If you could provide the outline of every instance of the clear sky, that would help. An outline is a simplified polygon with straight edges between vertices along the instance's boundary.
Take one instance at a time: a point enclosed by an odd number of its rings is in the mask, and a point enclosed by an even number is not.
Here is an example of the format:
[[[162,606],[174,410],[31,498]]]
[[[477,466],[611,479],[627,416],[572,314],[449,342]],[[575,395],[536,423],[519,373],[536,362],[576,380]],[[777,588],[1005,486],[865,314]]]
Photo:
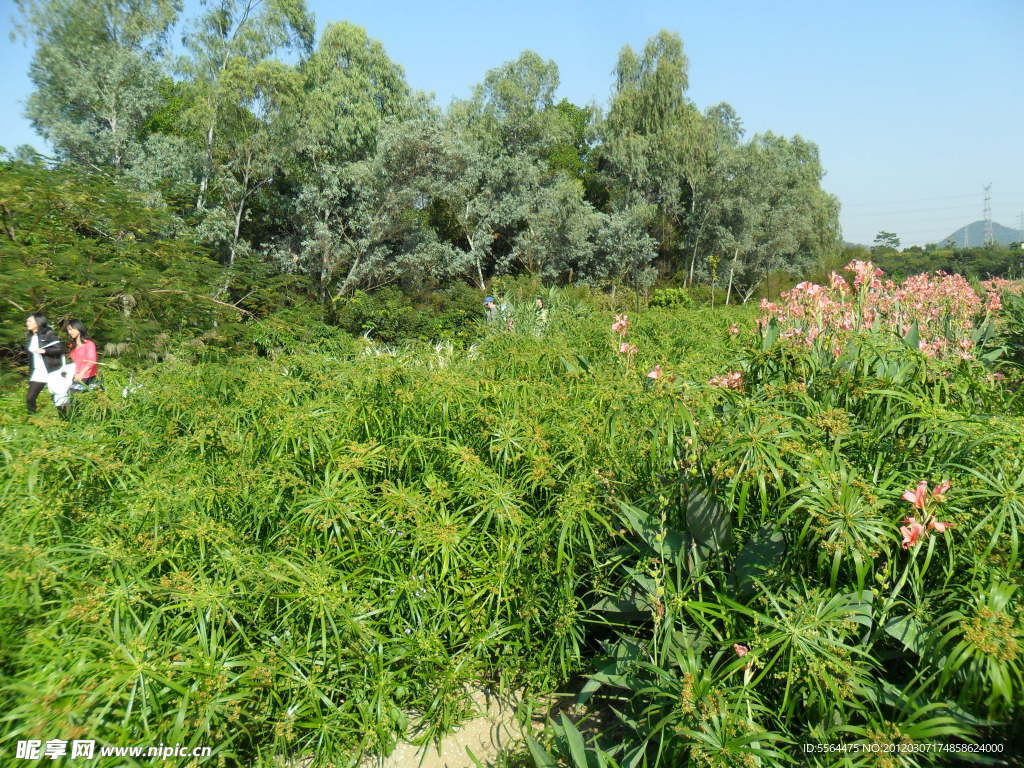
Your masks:
[[[320,28],[330,21],[349,20],[366,28],[404,68],[411,86],[433,93],[440,105],[467,94],[486,71],[530,48],[560,65],[561,95],[577,103],[607,103],[615,57],[625,43],[638,48],[662,27],[679,33],[690,61],[690,97],[702,108],[726,100],[740,113],[747,131],[798,134],[818,144],[827,174],[823,184],[842,202],[841,222],[845,239],[869,244],[879,230],[896,231],[905,245],[937,241],[983,214],[983,185],[991,183],[993,221],[1018,229],[1024,202],[1024,0],[856,0],[632,0],[521,0],[517,2],[446,0],[413,3],[402,0],[307,0]],[[4,76],[0,83],[0,145],[12,148],[22,143],[44,146],[23,116],[24,102],[32,87],[27,75],[31,51],[22,41],[10,42],[4,33],[0,56]],[[2,31],[11,31],[12,0],[0,0]],[[198,0],[187,0],[188,16],[198,7]]]

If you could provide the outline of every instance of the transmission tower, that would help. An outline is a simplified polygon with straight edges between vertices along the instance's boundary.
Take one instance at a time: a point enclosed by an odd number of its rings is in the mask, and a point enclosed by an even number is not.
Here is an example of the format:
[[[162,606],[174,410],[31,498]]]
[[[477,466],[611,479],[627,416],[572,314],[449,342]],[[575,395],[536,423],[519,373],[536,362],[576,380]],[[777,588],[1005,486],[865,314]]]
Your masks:
[[[991,212],[991,183],[984,186],[984,208],[983,212],[984,218],[984,235],[983,246],[990,246],[994,244],[994,239]]]

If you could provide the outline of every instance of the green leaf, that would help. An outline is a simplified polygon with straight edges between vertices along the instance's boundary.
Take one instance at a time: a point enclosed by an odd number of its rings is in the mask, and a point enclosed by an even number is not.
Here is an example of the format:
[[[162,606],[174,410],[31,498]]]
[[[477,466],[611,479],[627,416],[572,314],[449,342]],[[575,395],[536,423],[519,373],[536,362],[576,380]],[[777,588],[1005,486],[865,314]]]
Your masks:
[[[902,338],[904,345],[913,350],[919,350],[920,334],[918,321],[915,320],[907,332]]]
[[[756,581],[764,578],[765,574],[777,566],[781,561],[786,549],[785,537],[780,531],[764,528],[757,532],[753,538],[746,543],[734,561],[732,580],[740,599],[745,600],[752,596],[756,589]]]
[[[762,351],[768,351],[777,339],[780,332],[780,328],[778,322],[774,318],[770,320],[763,333],[761,347]]]
[[[690,495],[687,501],[686,512],[686,521],[688,530],[698,544],[712,551],[727,549],[731,544],[731,535],[732,525],[730,515],[723,505],[704,490],[700,490]]]
[[[617,684],[625,680],[616,674],[620,664],[615,660],[599,668],[598,672],[588,675],[587,681],[581,689],[577,696],[577,703],[584,704],[593,696],[602,685],[609,684]]]
[[[919,656],[923,655],[922,642],[923,629],[918,621],[910,615],[893,618],[882,627],[886,633],[899,641],[909,650]]]
[[[537,768],[557,768],[556,764],[550,755],[533,738],[528,736],[526,740],[528,748],[536,764]]]
[[[651,610],[649,602],[640,592],[636,584],[631,584],[626,589],[626,594],[618,597],[607,597],[600,600],[591,607],[593,611],[610,614],[617,614],[623,620],[641,618],[649,614]]]
[[[853,592],[843,595],[842,598],[846,603],[849,619],[870,629],[873,623],[873,605],[874,593],[870,590],[866,590],[859,592]]]
[[[667,527],[664,532],[664,538],[659,540],[661,534],[660,521],[655,520],[653,516],[620,500],[619,506],[622,517],[629,526],[641,539],[653,553],[664,559],[676,560],[683,551],[689,544],[689,537],[683,533]]]
[[[570,753],[575,763],[578,768],[588,768],[588,763],[586,755],[585,743],[581,734],[571,720],[563,713],[561,715],[561,722],[562,730],[567,742]]]

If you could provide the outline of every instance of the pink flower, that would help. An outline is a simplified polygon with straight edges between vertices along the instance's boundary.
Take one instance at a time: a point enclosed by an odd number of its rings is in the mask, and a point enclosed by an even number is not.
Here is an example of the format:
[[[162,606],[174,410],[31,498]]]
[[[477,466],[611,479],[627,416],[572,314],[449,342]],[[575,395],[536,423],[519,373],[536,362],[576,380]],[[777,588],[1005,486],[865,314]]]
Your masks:
[[[928,499],[929,493],[928,486],[925,480],[921,480],[916,488],[905,491],[901,497],[902,499],[912,503],[915,509],[919,509],[923,510]],[[944,494],[950,489],[951,484],[948,480],[942,482],[934,487],[930,493],[931,498],[940,503],[945,500]]]
[[[628,330],[629,324],[628,316],[624,314],[622,315],[615,315],[615,319],[611,327],[612,331],[621,337],[625,336]]]
[[[928,527],[938,533],[944,533],[949,528],[954,526],[954,524],[947,522],[941,522],[932,518],[929,522]]]
[[[738,324],[734,323],[728,329],[729,334],[734,336],[740,333],[739,329]]]
[[[902,499],[912,503],[915,509],[924,509],[926,499],[928,492],[928,487],[926,482],[922,480],[915,489],[905,491],[901,497]]]
[[[849,290],[849,286],[841,275],[833,271],[830,275],[830,282],[832,290],[837,290],[840,294],[845,295]]]
[[[902,544],[902,548],[906,550],[912,546],[916,545],[925,532],[924,526],[917,522],[915,518],[911,517],[904,520],[908,525],[899,527],[899,530],[903,537]]]
[[[647,377],[652,379],[657,380],[661,377],[661,367],[659,363],[652,370],[647,373]]]
[[[626,342],[622,342],[619,347],[619,353],[624,354],[631,356],[637,353],[638,349],[634,344]]]
[[[740,644],[734,644],[733,647],[735,653],[741,658],[745,656],[749,653],[749,649],[746,645]]]
[[[743,373],[739,371],[735,371],[721,376],[713,377],[709,379],[709,383],[715,386],[741,391],[743,388],[744,382]]]

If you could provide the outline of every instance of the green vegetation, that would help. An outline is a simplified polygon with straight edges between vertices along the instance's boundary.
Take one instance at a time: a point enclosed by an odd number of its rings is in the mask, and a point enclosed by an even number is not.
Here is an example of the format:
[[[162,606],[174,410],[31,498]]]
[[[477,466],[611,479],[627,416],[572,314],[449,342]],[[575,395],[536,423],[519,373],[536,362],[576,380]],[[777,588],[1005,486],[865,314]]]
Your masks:
[[[649,415],[668,404],[612,351],[605,312],[567,301],[554,306],[547,332],[497,330],[468,353],[425,346],[392,353],[324,328],[264,321],[252,327],[252,340],[276,356],[226,356],[208,349],[134,373],[128,398],[120,396],[124,375],[110,374],[106,391],[84,400],[73,421],[24,423],[19,392],[4,398],[1,556],[9,587],[3,594],[3,706],[12,739],[84,732],[104,742],[220,744],[231,765],[311,752],[340,764],[362,750],[387,751],[416,713],[430,736],[463,718],[467,683],[548,691],[584,668],[591,600],[616,569],[606,555],[620,541],[609,510],[613,496],[647,496],[659,483],[660,447]],[[726,336],[712,313],[696,311],[685,315],[651,314],[640,337],[711,375],[702,338]],[[280,348],[289,328],[296,352]]]
[[[408,86],[403,71],[361,27],[333,22],[320,35],[302,0],[226,0],[198,10],[173,71],[165,54],[183,7],[173,0],[16,0],[35,47],[29,115],[57,157],[19,148],[0,165],[0,356],[6,365],[0,402],[0,719],[4,741],[90,738],[102,743],[211,745],[218,766],[352,766],[405,740],[432,743],[467,718],[474,688],[520,693],[533,704],[560,691],[575,705],[501,760],[544,768],[947,765],[981,743],[1002,747],[972,762],[1001,766],[1023,751],[1024,629],[1022,609],[1024,304],[1018,283],[1021,254],[1010,249],[904,249],[885,231],[871,250],[840,247],[837,201],[820,187],[823,171],[813,142],[766,133],[745,138],[740,117],[724,102],[701,112],[688,97],[688,60],[679,36],[664,31],[618,56],[606,110],[557,101],[558,66],[530,51],[485,73],[471,94],[442,111]],[[57,324],[79,316],[99,341],[105,390],[78,394],[70,421],[22,413],[23,317],[41,309]],[[810,753],[801,745],[846,743],[856,751]],[[498,315],[484,323],[481,298],[495,295]]]
[[[72,422],[44,416],[25,424],[18,392],[2,405],[0,557],[10,588],[2,594],[3,702],[10,739],[86,733],[102,742],[211,744],[226,765],[280,765],[287,757],[345,766],[366,752],[388,752],[400,738],[435,739],[467,716],[467,691],[477,686],[548,694],[586,673],[579,701],[603,720],[599,731],[561,719],[529,746],[537,765],[676,765],[689,758],[710,765],[861,765],[866,757],[802,754],[799,744],[825,742],[1020,746],[1008,724],[1020,715],[1024,682],[1019,572],[1022,492],[1020,370],[1002,359],[1022,333],[1015,320],[974,335],[970,355],[931,353],[935,333],[963,325],[919,325],[902,338],[885,330],[823,332],[809,348],[790,332],[794,319],[781,313],[758,333],[749,311],[650,308],[610,326],[612,306],[553,293],[543,327],[512,300],[513,327],[482,328],[472,347],[412,343],[390,349],[307,320],[299,309],[249,324],[232,350],[183,344],[170,360],[132,373],[112,371],[106,391],[83,396]],[[913,754],[904,765],[946,765],[947,754]],[[920,508],[903,497],[926,482]]]
[[[135,191],[156,215],[214,258],[223,273],[203,280],[206,296],[232,305],[246,302],[271,279],[291,278],[286,296],[313,296],[330,318],[338,303],[388,285],[419,292],[468,283],[483,291],[494,277],[528,275],[549,284],[622,285],[646,293],[657,278],[680,273],[686,285],[713,283],[734,302],[755,296],[773,271],[799,272],[838,250],[838,202],[820,188],[823,171],[814,143],[764,132],[745,140],[740,116],[725,102],[702,111],[688,98],[689,64],[680,36],[662,30],[636,52],[626,45],[615,60],[613,90],[606,108],[584,108],[557,97],[559,66],[529,50],[483,74],[471,93],[442,110],[408,86],[403,70],[365,30],[345,21],[326,24],[320,36],[303,0],[222,0],[183,19],[181,3],[170,0],[17,0],[23,35],[36,46],[30,74],[36,88],[26,108],[35,128],[53,145],[56,157],[33,160],[84,174],[82,190],[116,186]],[[184,50],[171,67],[167,41],[182,31]],[[19,162],[4,169],[14,187],[28,183]],[[25,285],[13,284],[15,302],[31,298]],[[19,147],[11,157],[33,161],[31,148]]]

